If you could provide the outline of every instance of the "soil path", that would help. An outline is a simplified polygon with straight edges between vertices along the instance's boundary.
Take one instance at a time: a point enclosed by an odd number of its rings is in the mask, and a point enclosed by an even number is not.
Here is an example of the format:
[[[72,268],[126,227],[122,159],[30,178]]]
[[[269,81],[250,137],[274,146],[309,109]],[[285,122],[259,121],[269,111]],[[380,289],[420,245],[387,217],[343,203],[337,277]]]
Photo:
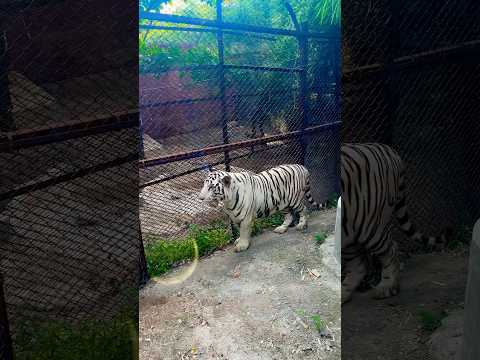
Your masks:
[[[399,295],[385,300],[372,300],[370,291],[362,293],[355,293],[353,300],[342,307],[342,349],[344,353],[343,360],[373,360],[377,359],[400,360],[406,359],[413,360],[433,359],[428,341],[433,329],[429,331],[424,328],[425,322],[420,319],[420,313],[427,313],[436,316],[444,311],[449,312],[457,311],[464,303],[468,261],[465,251],[453,253],[437,253],[414,256],[406,261],[404,270],[401,275],[401,291]]]
[[[254,237],[250,248],[244,253],[235,253],[231,246],[199,261],[194,273],[180,284],[164,284],[165,280],[175,278],[189,269],[188,265],[180,267],[158,281],[152,281],[140,292],[140,355],[142,360],[197,359],[263,360],[276,359],[340,359],[340,266],[334,258],[334,241],[332,235],[319,247],[312,238],[320,231],[329,234],[333,233],[335,220],[335,210],[328,210],[311,215],[308,232],[300,233],[292,228],[285,234],[279,235],[269,231]],[[315,324],[320,319],[327,330],[321,336]],[[310,275],[308,269],[320,276]]]

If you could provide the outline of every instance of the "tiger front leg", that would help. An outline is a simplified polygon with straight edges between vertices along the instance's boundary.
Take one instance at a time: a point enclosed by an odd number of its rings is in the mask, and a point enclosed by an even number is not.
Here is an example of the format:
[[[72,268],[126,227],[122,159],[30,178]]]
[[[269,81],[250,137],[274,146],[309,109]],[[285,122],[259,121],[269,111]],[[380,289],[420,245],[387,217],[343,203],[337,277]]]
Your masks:
[[[342,304],[343,304],[351,300],[354,292],[358,287],[364,278],[367,272],[366,264],[362,255],[358,255],[358,256],[346,262],[345,267],[345,271],[346,275],[341,285],[341,300]]]
[[[380,255],[377,255],[382,265],[382,277],[380,282],[375,288],[373,297],[377,299],[382,299],[397,295],[399,292],[399,285],[400,263],[398,258],[396,242],[390,239],[389,238],[388,247],[384,253]]]
[[[284,217],[284,221],[280,226],[276,227],[273,231],[280,234],[285,233],[288,229],[288,228],[293,221],[293,216],[291,212],[292,211],[286,211]]]
[[[302,206],[304,207],[299,211],[299,221],[297,225],[296,226],[296,230],[301,231],[303,231],[307,229],[307,210],[306,206]]]
[[[244,251],[248,249],[250,244],[252,218],[245,218],[240,224],[240,234],[239,238],[235,241],[235,251],[238,252]]]

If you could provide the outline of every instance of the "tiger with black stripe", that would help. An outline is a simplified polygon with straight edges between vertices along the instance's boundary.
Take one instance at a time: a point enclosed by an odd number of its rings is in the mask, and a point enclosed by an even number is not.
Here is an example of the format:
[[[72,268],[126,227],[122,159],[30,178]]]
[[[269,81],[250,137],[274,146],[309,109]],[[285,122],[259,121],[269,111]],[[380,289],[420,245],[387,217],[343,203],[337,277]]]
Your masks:
[[[229,172],[216,170],[209,173],[205,180],[199,195],[200,199],[212,206],[217,206],[222,203],[223,208],[233,222],[240,225],[240,236],[235,242],[235,252],[243,251],[249,248],[252,222],[255,218],[267,216],[277,211],[284,212],[284,222],[272,231],[279,233],[285,233],[293,221],[294,212],[299,214],[299,221],[296,226],[296,230],[304,230],[307,226],[307,215],[304,197],[316,208],[323,208],[325,204],[318,204],[314,201],[310,192],[309,172],[304,166],[296,164],[291,164],[279,166],[256,174],[246,172]]]
[[[395,295],[399,292],[399,280],[400,264],[397,252],[397,246],[391,237],[394,215],[399,222],[400,228],[405,235],[414,240],[421,241],[427,248],[445,244],[447,233],[434,237],[428,237],[416,230],[409,218],[406,205],[405,188],[405,171],[403,162],[398,153],[388,146],[375,144],[344,144],[341,149],[341,159],[342,223],[341,231],[342,259],[342,271],[345,277],[342,283],[342,303],[349,301],[353,293],[363,280],[367,272],[366,255],[376,257],[382,265],[382,275],[380,283],[375,287],[374,298],[385,298]]]

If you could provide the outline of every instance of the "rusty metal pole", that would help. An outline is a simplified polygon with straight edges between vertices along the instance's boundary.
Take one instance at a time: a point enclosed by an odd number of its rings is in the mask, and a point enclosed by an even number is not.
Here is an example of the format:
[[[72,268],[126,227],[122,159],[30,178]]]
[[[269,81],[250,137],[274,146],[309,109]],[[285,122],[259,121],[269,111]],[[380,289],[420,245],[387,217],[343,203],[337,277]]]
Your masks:
[[[3,28],[2,24],[3,22],[0,17],[0,132],[7,132],[15,130],[15,126],[12,114],[12,104],[10,95],[9,84],[8,71],[9,67],[8,50],[8,46],[6,32]]]
[[[218,76],[221,107],[221,113],[222,135],[224,144],[228,144],[229,142],[228,126],[227,123],[228,119],[227,112],[226,95],[226,91],[224,59],[224,44],[222,24],[223,24],[222,5],[222,0],[217,0],[216,7],[216,19],[218,28],[217,31],[218,60]],[[224,151],[225,167],[226,171],[230,171],[230,163],[229,150]]]
[[[4,293],[3,288],[3,278],[0,273],[0,360],[13,360],[13,354],[12,345],[9,326],[8,321],[6,305]]]
[[[299,45],[301,73],[300,74],[300,88],[299,99],[301,114],[301,121],[300,128],[302,131],[308,127],[310,119],[309,118],[310,111],[309,110],[309,97],[308,74],[308,59],[309,55],[308,46],[308,37],[304,34],[308,32],[308,22],[303,22],[301,28],[302,34],[300,34],[298,38]],[[306,149],[308,145],[305,136],[301,136],[300,140],[301,146],[301,163],[305,165]]]

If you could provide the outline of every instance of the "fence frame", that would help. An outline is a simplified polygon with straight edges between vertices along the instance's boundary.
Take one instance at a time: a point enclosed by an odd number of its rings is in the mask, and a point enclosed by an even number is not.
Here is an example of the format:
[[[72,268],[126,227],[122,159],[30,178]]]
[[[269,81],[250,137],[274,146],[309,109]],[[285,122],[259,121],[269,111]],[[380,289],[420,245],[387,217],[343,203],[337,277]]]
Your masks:
[[[1,335],[3,335],[0,341],[4,341],[4,343],[1,347],[3,351],[0,354],[2,356],[2,360],[13,360],[13,350],[8,319],[8,315],[6,305],[4,293],[4,288],[3,277],[0,272],[0,326],[4,328]]]
[[[226,171],[230,171],[230,150],[244,148],[290,138],[298,138],[301,147],[300,162],[304,164],[307,144],[305,135],[313,129],[308,129],[310,117],[309,100],[311,88],[308,87],[309,39],[326,42],[336,41],[340,44],[340,36],[334,35],[329,30],[313,32],[309,30],[307,23],[299,24],[292,7],[287,0],[284,4],[296,30],[291,30],[228,22],[224,22],[222,10],[223,0],[217,0],[216,5],[216,15],[215,20],[141,11],[138,18],[151,21],[149,25],[139,25],[140,29],[203,32],[211,32],[217,35],[218,64],[200,65],[170,68],[166,71],[182,70],[187,71],[210,69],[217,69],[217,77],[219,85],[219,96],[195,99],[189,99],[140,105],[140,108],[145,108],[170,105],[172,103],[188,103],[204,101],[221,101],[220,121],[222,125],[222,135],[223,145],[202,148],[179,154],[168,155],[164,157],[140,160],[140,166],[146,168],[182,160],[186,160],[215,153],[220,149],[224,150],[224,162]],[[298,105],[301,115],[301,123],[297,128],[285,134],[259,137],[244,141],[230,142],[227,124],[227,114],[225,80],[225,69],[240,69],[256,71],[275,71],[299,74],[300,84],[298,91]],[[257,37],[266,37],[266,35],[291,36],[297,38],[300,67],[268,67],[262,66],[225,64],[223,37],[223,33],[243,35],[248,32]],[[340,122],[334,122],[318,127],[313,131],[321,131],[340,126]],[[174,26],[167,26],[153,25],[152,21],[195,26],[186,28]],[[246,94],[238,94],[234,97],[257,96]],[[336,94],[340,94],[339,83],[336,83]],[[158,182],[150,182],[140,187],[152,185]],[[168,179],[177,177],[173,176]]]

